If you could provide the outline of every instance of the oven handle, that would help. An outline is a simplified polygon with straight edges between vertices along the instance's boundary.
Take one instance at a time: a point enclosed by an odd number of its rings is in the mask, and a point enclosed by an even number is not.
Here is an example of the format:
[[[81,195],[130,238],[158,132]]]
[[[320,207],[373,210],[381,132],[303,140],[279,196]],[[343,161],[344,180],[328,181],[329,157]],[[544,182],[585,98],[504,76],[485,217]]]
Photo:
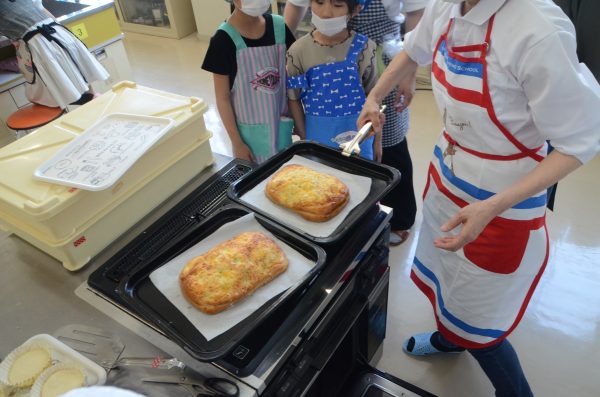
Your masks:
[[[358,319],[363,310],[368,306],[368,300],[362,296],[357,296],[352,302],[350,306],[341,319],[337,316],[331,317],[327,323],[322,326],[326,328],[331,325],[331,323],[335,324],[333,330],[326,336],[324,342],[314,344],[319,346],[318,354],[315,355],[312,365],[320,370],[324,367],[344,339],[347,334],[352,328]]]

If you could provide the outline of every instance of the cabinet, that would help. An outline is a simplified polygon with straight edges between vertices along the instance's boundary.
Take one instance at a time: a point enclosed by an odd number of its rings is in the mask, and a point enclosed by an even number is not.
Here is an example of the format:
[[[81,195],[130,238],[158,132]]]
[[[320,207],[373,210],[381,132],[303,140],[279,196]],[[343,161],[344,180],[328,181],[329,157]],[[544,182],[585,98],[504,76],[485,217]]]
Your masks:
[[[4,146],[15,140],[15,132],[9,129],[6,124],[6,121],[11,114],[20,108],[30,104],[25,95],[25,84],[21,84],[13,87],[0,93],[0,147]]]
[[[197,35],[200,40],[207,40],[213,36],[218,26],[228,18],[231,12],[231,5],[227,2],[223,0],[191,0],[195,20],[197,29]],[[272,4],[271,9],[273,13],[277,13],[283,16],[283,9],[281,0],[272,0]]]
[[[188,35],[196,30],[196,26],[192,7],[191,0],[115,0],[115,5],[120,22],[121,30],[126,31],[179,39]]]
[[[207,40],[213,36],[218,26],[230,16],[230,4],[222,0],[192,0],[192,6],[197,28],[197,35],[200,40]]]
[[[106,46],[92,52],[96,58],[104,67],[111,76],[105,81],[97,81],[91,84],[95,92],[103,93],[111,89],[112,86],[121,81],[126,80],[133,80],[133,75],[122,40],[118,40]]]

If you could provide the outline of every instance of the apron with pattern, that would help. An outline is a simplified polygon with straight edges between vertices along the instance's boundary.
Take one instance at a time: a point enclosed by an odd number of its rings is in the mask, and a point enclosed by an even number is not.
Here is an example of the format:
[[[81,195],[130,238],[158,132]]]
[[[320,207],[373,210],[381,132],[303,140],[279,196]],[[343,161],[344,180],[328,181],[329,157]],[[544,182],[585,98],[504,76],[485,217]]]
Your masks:
[[[264,161],[271,156],[291,145],[293,120],[281,116],[287,113],[287,97],[285,89],[285,24],[281,16],[272,15],[275,37],[275,46],[248,47],[239,32],[229,24],[225,22],[218,28],[224,31],[230,36],[236,47],[237,74],[231,92],[232,102],[238,128],[241,138],[250,149],[255,160],[260,163]]]
[[[341,61],[317,65],[310,68],[304,74],[287,78],[288,88],[302,89],[301,99],[304,107],[305,116],[306,140],[312,140],[339,149],[340,144],[350,141],[356,135],[356,122],[366,98],[358,66],[358,56],[363,50],[368,40],[366,36],[356,33],[345,59]],[[362,157],[373,159],[373,147],[374,137],[370,137],[360,145]]]
[[[443,113],[445,129],[435,147],[424,194],[423,223],[410,277],[432,302],[439,331],[451,342],[467,348],[481,348],[495,344],[512,332],[522,317],[529,301],[547,263],[549,246],[545,221],[546,191],[541,192],[517,204],[492,220],[475,240],[456,252],[444,251],[433,246],[434,239],[443,236],[440,227],[462,208],[471,203],[483,200],[506,188],[530,172],[546,156],[546,144],[532,148],[527,147],[498,120],[491,98],[488,81],[495,71],[489,70],[486,55],[493,44],[491,38],[494,16],[488,21],[485,43],[453,47],[447,38],[454,22],[450,20],[446,32],[439,38],[432,62],[433,89],[438,107]]]

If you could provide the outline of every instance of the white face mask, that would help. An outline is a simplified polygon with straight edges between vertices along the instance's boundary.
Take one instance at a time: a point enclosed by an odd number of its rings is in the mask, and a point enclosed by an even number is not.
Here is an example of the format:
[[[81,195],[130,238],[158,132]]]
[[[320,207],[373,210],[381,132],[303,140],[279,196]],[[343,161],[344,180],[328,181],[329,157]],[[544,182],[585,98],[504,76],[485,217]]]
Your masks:
[[[246,14],[250,16],[257,17],[263,15],[271,6],[271,0],[241,0],[241,11]]]
[[[312,22],[316,29],[322,34],[326,36],[333,36],[347,28],[348,16],[344,15],[339,17],[329,18],[324,19],[319,17],[313,13],[312,16]]]
[[[441,1],[450,3],[459,4],[463,2],[465,0],[441,0]]]

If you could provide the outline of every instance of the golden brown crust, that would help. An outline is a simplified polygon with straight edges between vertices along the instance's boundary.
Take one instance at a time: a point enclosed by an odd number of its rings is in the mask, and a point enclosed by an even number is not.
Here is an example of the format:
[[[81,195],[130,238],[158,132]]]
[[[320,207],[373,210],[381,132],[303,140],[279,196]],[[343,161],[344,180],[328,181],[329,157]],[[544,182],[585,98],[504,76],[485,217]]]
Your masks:
[[[190,260],[182,270],[179,277],[181,289],[187,300],[197,308],[208,314],[214,314],[224,310],[238,301],[249,295],[258,288],[272,280],[287,269],[288,261],[280,247],[270,238],[259,232],[245,232],[216,246],[207,252]]]
[[[265,188],[265,193],[270,200],[279,205],[290,209],[309,221],[323,222],[332,218],[340,212],[349,201],[349,191],[347,186],[334,176],[318,172],[302,165],[291,164],[283,167],[271,177]]]

